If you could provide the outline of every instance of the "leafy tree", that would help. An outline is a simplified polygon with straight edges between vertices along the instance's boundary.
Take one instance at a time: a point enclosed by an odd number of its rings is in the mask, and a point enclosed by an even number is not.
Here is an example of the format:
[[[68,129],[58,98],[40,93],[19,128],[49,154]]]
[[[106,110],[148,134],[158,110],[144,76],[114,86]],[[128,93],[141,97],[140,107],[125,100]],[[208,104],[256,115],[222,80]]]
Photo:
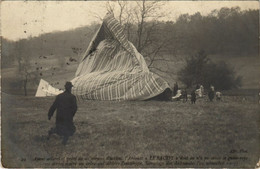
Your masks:
[[[24,91],[24,95],[27,96],[27,92],[28,82],[31,82],[36,83],[39,77],[39,72],[35,70],[31,64],[31,59],[30,55],[25,54],[25,50],[26,40],[21,40],[20,43],[16,43],[15,48],[16,46],[16,52],[17,52],[15,56],[18,63],[18,76],[20,77],[21,81]]]
[[[204,53],[206,52],[202,50],[193,56],[186,59],[186,66],[178,72],[178,74],[179,80],[183,82],[188,88],[193,87],[198,84],[201,84],[206,87],[210,86],[211,84],[215,86],[217,90],[226,90],[234,88],[241,86],[241,78],[240,76],[236,77],[234,72],[226,63],[222,62],[218,63],[214,63],[208,58],[206,53]]]
[[[30,65],[29,62],[25,61],[26,62],[21,62],[19,73],[20,78],[21,76],[22,82],[21,80],[23,87],[24,91],[24,95],[27,96],[27,92],[28,82],[31,82],[36,83],[36,81],[37,81],[39,77],[39,73],[38,72],[33,70]]]

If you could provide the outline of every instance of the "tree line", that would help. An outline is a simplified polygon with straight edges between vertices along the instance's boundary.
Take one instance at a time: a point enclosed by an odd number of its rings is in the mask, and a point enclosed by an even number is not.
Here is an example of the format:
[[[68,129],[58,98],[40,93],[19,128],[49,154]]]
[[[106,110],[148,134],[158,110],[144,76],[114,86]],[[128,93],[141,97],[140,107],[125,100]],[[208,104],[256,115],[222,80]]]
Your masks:
[[[121,24],[129,40],[135,45],[137,49],[144,57],[150,70],[162,76],[166,74],[170,76],[173,72],[170,71],[171,63],[176,57],[184,55],[192,57],[199,51],[203,50],[206,54],[237,55],[241,56],[258,55],[258,27],[259,23],[258,18],[258,10],[242,10],[238,7],[228,8],[222,8],[218,10],[213,10],[210,14],[203,16],[198,12],[194,14],[181,14],[176,21],[162,21],[161,17],[167,17],[167,12],[159,10],[163,2],[157,1],[144,1],[136,1],[136,8],[129,8],[126,1],[114,1],[112,5],[108,2],[106,5],[108,11],[112,12],[117,4],[121,12],[117,18]],[[65,56],[75,56],[77,60],[80,60],[81,55],[87,47],[94,33],[98,28],[100,24],[94,23],[92,25],[79,28],[72,30],[61,32],[55,32],[42,35],[38,37],[31,37],[27,39],[23,39],[15,42],[4,39],[2,39],[2,67],[9,67],[16,63],[19,67],[19,74],[23,76],[26,83],[29,79],[30,75],[35,77],[34,72],[29,70],[30,66],[30,60],[36,57],[53,55],[60,56],[61,63]],[[186,79],[187,84],[190,84],[190,81]],[[162,67],[158,66],[163,64],[167,65]],[[223,87],[227,89],[231,87]]]
[[[238,6],[233,8],[222,8],[219,10],[213,10],[210,14],[203,16],[198,12],[192,15],[186,14],[180,15],[176,21],[159,21],[157,17],[152,20],[145,20],[146,15],[142,20],[135,22],[121,22],[125,28],[125,32],[129,39],[144,56],[153,54],[157,52],[161,52],[173,54],[193,54],[203,49],[205,51],[209,54],[229,54],[242,55],[249,54],[258,55],[258,28],[259,24],[258,17],[258,10],[246,10],[242,11]],[[38,54],[47,55],[53,54],[56,55],[73,55],[73,51],[72,48],[78,48],[84,50],[91,39],[93,34],[98,28],[99,24],[95,23],[91,24],[93,25],[69,31],[49,33],[38,37],[23,39],[15,42],[4,39],[2,41],[2,62],[7,63],[2,65],[4,66],[8,65],[15,60],[14,55],[29,55],[36,58]],[[160,47],[159,51],[152,51],[152,49],[157,48]],[[150,18],[149,14],[146,16]]]
[[[154,30],[147,29],[144,33],[144,37],[141,43],[146,43],[148,37],[148,41],[156,41],[158,46],[162,42],[167,41],[164,51],[181,54],[193,54],[201,49],[205,50],[209,54],[226,54],[245,55],[249,54],[256,55],[258,54],[258,42],[259,10],[246,10],[242,11],[238,6],[233,8],[222,8],[219,10],[214,10],[209,14],[205,16],[202,15],[198,12],[192,15],[186,14],[180,15],[176,22],[170,21],[166,22],[152,21],[145,22],[147,26]],[[135,40],[138,35],[136,30],[138,26],[132,24],[132,30],[130,30],[130,40],[138,47],[140,43]]]

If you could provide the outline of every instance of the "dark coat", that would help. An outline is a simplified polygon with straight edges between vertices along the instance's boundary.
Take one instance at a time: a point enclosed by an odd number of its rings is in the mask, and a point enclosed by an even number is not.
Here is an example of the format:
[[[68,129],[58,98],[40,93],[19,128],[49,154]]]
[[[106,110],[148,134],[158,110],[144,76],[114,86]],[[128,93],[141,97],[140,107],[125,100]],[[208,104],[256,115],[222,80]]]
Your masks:
[[[214,98],[214,94],[215,95],[213,90],[211,90],[208,92],[208,96],[211,102]]]
[[[185,89],[182,93],[182,97],[184,101],[187,101],[188,97],[187,96],[187,91]]]
[[[196,102],[196,94],[194,89],[191,93],[191,102],[194,103]]]
[[[56,109],[57,109],[56,118],[56,126],[55,131],[58,133],[56,134],[65,135],[72,135],[75,131],[75,127],[73,123],[73,118],[77,110],[77,105],[76,98],[74,95],[67,91],[65,91],[57,96],[54,102],[50,108],[48,114],[48,118],[50,119],[53,115]]]

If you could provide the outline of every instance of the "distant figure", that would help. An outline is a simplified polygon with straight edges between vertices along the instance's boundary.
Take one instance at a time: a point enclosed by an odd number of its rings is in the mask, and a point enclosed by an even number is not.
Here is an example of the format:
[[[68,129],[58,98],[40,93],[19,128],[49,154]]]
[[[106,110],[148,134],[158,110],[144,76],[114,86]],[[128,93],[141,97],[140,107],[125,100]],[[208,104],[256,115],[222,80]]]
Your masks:
[[[196,94],[194,89],[191,93],[191,103],[194,104],[195,104],[196,100]]]
[[[196,90],[199,89],[200,89],[200,87],[198,83],[196,86]]]
[[[258,94],[258,102],[260,105],[260,91]]]
[[[209,100],[212,102],[214,98],[215,93],[214,92],[214,86],[211,85],[208,93]]]
[[[187,93],[186,89],[184,89],[182,93],[183,102],[187,102],[187,99],[188,101]]]
[[[178,90],[176,95],[172,97],[172,101],[179,101],[182,97],[182,91],[180,90]]]
[[[216,100],[219,101],[221,100],[221,92],[217,91],[216,94]]]
[[[178,86],[177,81],[174,85],[173,92],[173,96],[176,96],[178,90]]]
[[[210,89],[214,92],[215,90],[213,85],[210,85]]]
[[[50,120],[54,113],[57,108],[56,119],[56,124],[55,128],[51,128],[48,133],[48,139],[49,139],[51,135],[55,133],[61,136],[63,136],[63,141],[61,142],[65,145],[67,143],[69,136],[73,135],[76,129],[73,122],[73,118],[77,110],[77,106],[76,97],[72,94],[71,93],[71,89],[73,86],[71,82],[66,82],[65,87],[65,92],[62,93],[57,96],[54,102],[50,108],[48,114],[48,119]]]
[[[204,88],[201,84],[200,87],[198,85],[196,88],[195,92],[197,96],[201,98],[202,96],[203,98]],[[197,89],[198,86],[200,88]]]
[[[203,85],[200,85],[201,94],[203,97],[204,91],[204,89]]]

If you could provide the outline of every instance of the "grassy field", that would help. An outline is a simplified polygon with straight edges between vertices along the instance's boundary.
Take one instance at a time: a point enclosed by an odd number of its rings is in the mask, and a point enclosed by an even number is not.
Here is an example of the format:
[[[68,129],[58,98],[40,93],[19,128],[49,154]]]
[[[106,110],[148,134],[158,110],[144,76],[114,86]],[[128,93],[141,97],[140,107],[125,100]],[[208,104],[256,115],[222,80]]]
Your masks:
[[[32,66],[31,70],[36,70],[36,68],[39,68],[38,75],[39,80],[34,83],[31,81],[28,82],[28,95],[34,96],[35,94],[41,78],[49,82],[53,87],[58,88],[64,88],[65,81],[69,81],[73,79],[75,75],[76,70],[78,66],[79,65],[75,62],[69,62],[68,59],[69,58],[64,58],[64,65],[60,66],[58,59],[54,56],[49,57],[48,55],[49,58],[44,60],[39,60],[41,59],[31,61]],[[1,74],[2,82],[1,80],[2,91],[12,94],[17,95],[24,95],[24,91],[22,86],[20,87],[18,86],[23,84],[18,80],[22,80],[18,72],[18,65],[13,65],[13,66],[9,68],[5,68],[1,69]],[[65,63],[69,63],[69,66]],[[37,65],[33,64],[37,62]]]
[[[259,127],[260,121],[259,117],[260,107],[254,99],[238,97],[224,97],[222,102],[209,102],[205,99],[199,99],[195,106],[189,103],[175,102],[143,101],[120,102],[102,101],[87,101],[78,103],[79,108],[74,119],[77,130],[73,137],[70,138],[66,146],[61,144],[62,139],[58,136],[54,136],[49,140],[46,139],[47,131],[54,125],[55,119],[47,120],[47,112],[54,98],[53,97],[41,98],[15,96],[2,93],[2,162],[5,167],[102,167],[222,167],[239,167],[254,168],[260,156],[259,142],[260,138]]]
[[[38,66],[43,68],[38,72],[43,74],[38,79],[42,78],[50,83],[53,87],[58,88],[63,88],[65,81],[69,81],[73,79],[78,65],[79,64],[75,62],[68,62],[69,58],[67,56],[64,60],[64,64],[61,68],[58,56],[48,56],[47,55],[48,59],[38,59],[31,61],[33,69],[34,71]],[[242,84],[241,89],[245,90],[250,89],[255,89],[259,90],[260,74],[259,68],[260,66],[260,58],[255,56],[242,57],[237,56],[217,55],[212,56],[208,56],[215,62],[224,61],[230,65],[235,71],[237,75],[242,76]],[[2,87],[2,91],[13,94],[18,95],[23,95],[24,93],[23,88],[18,88],[19,84],[23,84],[16,80],[20,79],[19,78],[17,69],[19,65],[14,65],[10,68],[1,69]],[[168,66],[163,64],[160,66],[170,69],[166,71],[175,72],[171,74],[160,73],[160,76],[166,80],[172,88],[176,81],[178,81],[179,87],[183,87],[181,83],[178,79],[177,72],[183,67],[185,60],[183,56],[177,56],[179,57],[173,58],[174,62],[171,62]],[[28,85],[28,95],[35,95],[39,81],[39,79],[35,84],[29,83]],[[173,57],[172,55],[167,57]],[[65,64],[69,63],[69,65]],[[160,67],[159,65],[156,66]],[[157,63],[160,64],[160,62]],[[37,63],[37,65],[34,64]]]

